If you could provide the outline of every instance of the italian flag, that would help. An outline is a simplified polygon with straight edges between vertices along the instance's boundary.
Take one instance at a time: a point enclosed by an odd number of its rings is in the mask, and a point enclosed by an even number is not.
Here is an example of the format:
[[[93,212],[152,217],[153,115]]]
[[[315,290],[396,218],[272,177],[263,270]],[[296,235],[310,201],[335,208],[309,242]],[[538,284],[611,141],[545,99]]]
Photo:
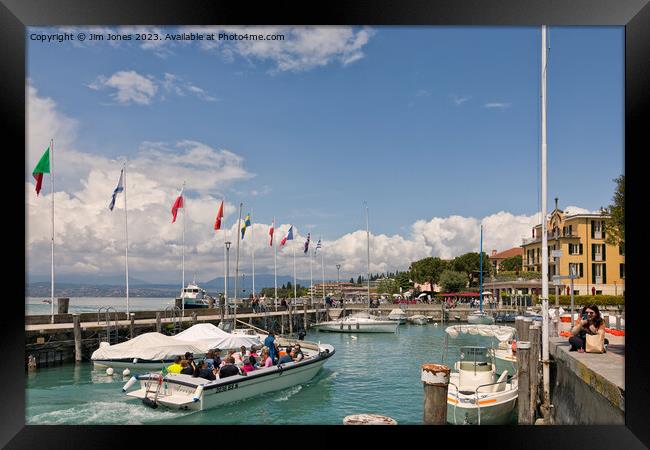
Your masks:
[[[34,170],[32,174],[36,181],[36,192],[38,196],[40,192],[44,173],[50,173],[50,156],[49,158],[50,147],[48,147],[40,159]]]

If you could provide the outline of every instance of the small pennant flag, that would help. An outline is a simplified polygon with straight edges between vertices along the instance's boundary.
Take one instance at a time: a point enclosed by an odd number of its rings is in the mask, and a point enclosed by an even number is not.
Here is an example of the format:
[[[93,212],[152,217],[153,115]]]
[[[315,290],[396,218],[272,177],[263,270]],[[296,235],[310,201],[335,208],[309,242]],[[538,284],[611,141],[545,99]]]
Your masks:
[[[251,221],[250,214],[247,214],[246,218],[245,219],[243,227],[241,229],[241,238],[243,241],[245,233],[247,227],[250,226],[251,226]]]
[[[273,242],[274,228],[274,219],[272,223],[272,224],[269,230],[270,239],[269,244],[271,246],[273,246]]]
[[[111,212],[114,208],[117,194],[121,192],[123,192],[124,188],[123,183],[123,173],[124,169],[121,170],[121,171],[119,180],[117,185],[113,192],[111,201],[108,207]]]
[[[216,219],[214,226],[215,231],[216,230],[219,230],[221,227],[221,221],[223,217],[223,210],[224,204],[223,200],[222,200]]]
[[[320,249],[321,249],[321,239],[319,239],[316,246],[315,250],[314,254],[315,253]]]
[[[281,241],[281,246],[283,246],[286,244],[287,240],[293,240],[293,228],[291,225],[290,227],[287,234]]]
[[[177,211],[179,208],[183,208],[183,192],[184,188],[183,186],[179,195],[173,205],[171,210],[173,217],[172,223],[174,223],[176,219],[177,215]]]
[[[44,173],[50,173],[50,159],[49,157],[50,147],[48,146],[32,173],[36,181],[36,192],[38,197],[41,189],[43,176]]]
[[[310,233],[308,233],[306,241],[304,245],[304,253],[306,254],[308,251],[310,240]]]

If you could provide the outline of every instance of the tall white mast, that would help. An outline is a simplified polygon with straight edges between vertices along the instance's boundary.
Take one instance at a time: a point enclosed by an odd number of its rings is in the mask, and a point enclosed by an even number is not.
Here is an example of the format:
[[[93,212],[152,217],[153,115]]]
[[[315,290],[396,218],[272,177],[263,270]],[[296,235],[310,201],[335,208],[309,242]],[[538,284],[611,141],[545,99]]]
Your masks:
[[[272,242],[274,250],[274,293],[275,297],[274,298],[274,305],[277,300],[277,245],[275,245],[275,242]],[[273,228],[275,234],[275,216],[273,219]]]
[[[252,290],[253,298],[255,298],[255,247],[253,233],[253,225],[252,218],[253,214],[253,210],[251,207],[251,230],[250,232],[252,252]]]
[[[319,242],[321,242],[321,258],[322,278],[322,299],[324,303],[325,301],[325,286],[324,265],[324,255],[322,247],[322,236],[319,237]]]
[[[126,160],[123,167],[124,173],[124,181],[123,190],[124,194],[125,224],[125,267],[126,289],[126,308],[127,318],[129,315],[129,283],[128,260],[128,227],[127,204],[127,193]]]
[[[239,256],[240,242],[241,238],[239,234],[241,232],[240,227],[241,229],[241,215],[242,211],[243,203],[240,202],[239,215],[238,224],[236,232],[237,242],[237,249],[236,264],[235,287],[234,300],[236,301],[237,297],[238,285],[238,280],[239,260]]]
[[[181,293],[185,287],[185,272],[184,268],[185,242],[185,235],[186,215],[185,210],[186,212],[186,204],[184,195],[185,180],[183,186],[181,192],[183,196],[181,202],[182,200],[183,220],[182,243],[182,288]],[[184,304],[185,302],[183,298],[181,302],[182,306],[182,315],[184,318]],[[182,298],[182,293],[181,296]]]
[[[54,193],[54,180],[53,159],[54,150],[53,139],[51,139],[50,150],[50,169],[51,191],[51,199],[52,197],[51,208],[51,322],[54,323]]]
[[[224,254],[224,303],[225,305],[225,300],[227,297],[227,265],[226,258],[227,260],[226,238],[226,231],[225,227],[222,227],[223,231]],[[225,196],[222,200],[222,204],[224,205],[224,210],[225,208]]]
[[[295,250],[295,245],[296,241],[295,239],[293,243],[292,241],[293,253],[293,262],[294,282],[294,303],[295,303],[297,299],[297,295],[296,276],[296,269]]]
[[[310,299],[312,306],[313,304],[313,270],[312,266],[313,258],[313,250],[309,250],[310,266]]]
[[[541,200],[542,238],[542,246],[541,250],[542,256],[541,266],[542,270],[542,313],[543,317],[542,338],[543,385],[543,402],[547,412],[550,405],[550,385],[549,362],[549,328],[548,305],[548,253],[547,230],[547,143],[546,136],[547,132],[546,125],[546,88],[547,66],[547,28],[544,24],[542,27],[541,80],[541,181],[542,198]]]
[[[370,273],[369,269],[370,257],[370,251],[369,230],[369,226],[368,211],[367,202],[364,201],[365,208],[366,212],[367,237],[367,286],[368,304],[368,308],[370,308]]]

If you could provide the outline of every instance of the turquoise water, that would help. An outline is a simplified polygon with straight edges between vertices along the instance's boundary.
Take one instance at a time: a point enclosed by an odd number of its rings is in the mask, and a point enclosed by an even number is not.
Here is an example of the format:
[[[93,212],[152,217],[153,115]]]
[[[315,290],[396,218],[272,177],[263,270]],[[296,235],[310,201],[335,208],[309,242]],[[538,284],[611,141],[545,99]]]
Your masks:
[[[126,311],[126,300],[122,297],[74,297],[70,298],[68,310],[69,313],[81,313],[96,312],[102,307],[111,307],[120,312]],[[167,307],[176,305],[174,298],[147,298],[137,297],[135,298],[129,298],[129,308],[130,312],[152,310],[158,310],[162,311]],[[52,308],[51,304],[43,303],[44,298],[38,297],[25,297],[25,315],[47,315],[51,314]],[[57,300],[55,296],[54,313],[56,314],[58,310]]]
[[[90,363],[72,364],[38,369],[26,375],[26,424],[304,424],[341,424],[344,417],[351,414],[370,413],[385,415],[393,418],[400,424],[421,424],[423,413],[423,388],[420,378],[421,364],[426,363],[441,363],[444,346],[444,327],[429,325],[400,325],[398,334],[345,334],[310,331],[305,339],[334,345],[336,352],[315,378],[305,384],[200,412],[177,412],[159,408],[155,410],[145,407],[136,399],[131,399],[120,391],[126,380],[121,373],[108,377],[104,370],[94,369]],[[468,336],[461,342],[465,345],[489,345],[489,338]],[[451,347],[449,365],[458,358],[456,349]]]

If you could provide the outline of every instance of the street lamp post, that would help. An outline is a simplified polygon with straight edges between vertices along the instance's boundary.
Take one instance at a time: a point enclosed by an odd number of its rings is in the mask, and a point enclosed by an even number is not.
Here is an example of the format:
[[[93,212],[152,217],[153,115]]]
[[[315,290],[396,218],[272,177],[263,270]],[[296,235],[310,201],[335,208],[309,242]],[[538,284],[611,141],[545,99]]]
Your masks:
[[[224,307],[227,315],[228,309],[228,289],[229,267],[229,249],[231,245],[231,241],[227,241],[226,243],[225,241],[226,251],[226,277],[225,284],[224,303]]]

